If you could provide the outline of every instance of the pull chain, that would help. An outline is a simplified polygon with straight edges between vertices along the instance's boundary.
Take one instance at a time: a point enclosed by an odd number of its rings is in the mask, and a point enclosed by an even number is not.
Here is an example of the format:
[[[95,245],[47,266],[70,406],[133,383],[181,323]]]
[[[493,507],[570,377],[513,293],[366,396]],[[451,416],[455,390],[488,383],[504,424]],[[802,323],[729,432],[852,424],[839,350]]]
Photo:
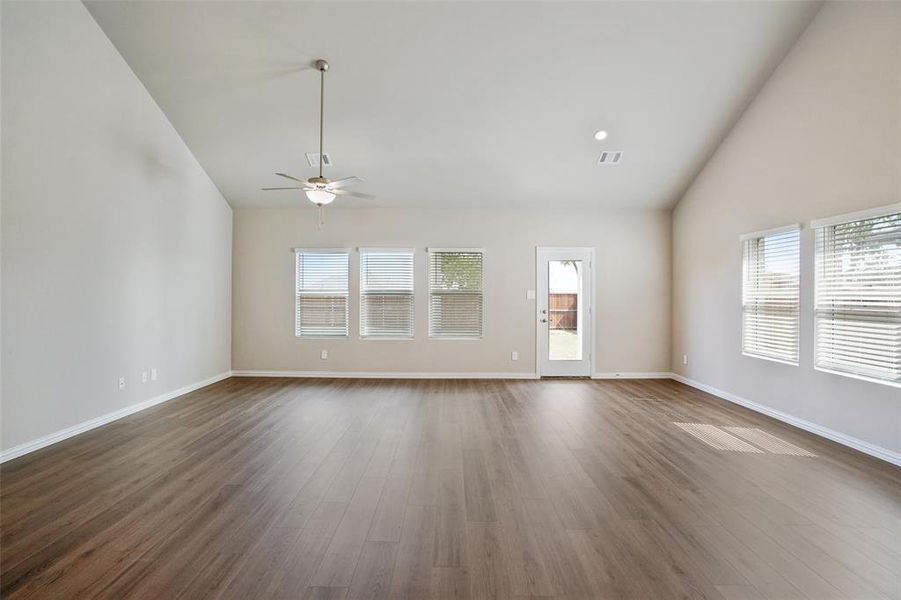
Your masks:
[[[319,204],[318,207],[318,222],[317,229],[320,230],[322,229],[325,223],[324,214],[324,205]]]

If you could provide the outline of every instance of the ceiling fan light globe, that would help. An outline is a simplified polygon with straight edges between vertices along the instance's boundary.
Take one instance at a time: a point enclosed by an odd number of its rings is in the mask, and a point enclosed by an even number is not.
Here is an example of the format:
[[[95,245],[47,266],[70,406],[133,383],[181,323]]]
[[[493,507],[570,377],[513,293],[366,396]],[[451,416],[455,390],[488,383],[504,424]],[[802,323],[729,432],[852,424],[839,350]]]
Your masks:
[[[333,193],[326,190],[316,189],[318,190],[306,190],[305,192],[309,200],[315,204],[321,206],[329,204],[335,199],[336,195]]]

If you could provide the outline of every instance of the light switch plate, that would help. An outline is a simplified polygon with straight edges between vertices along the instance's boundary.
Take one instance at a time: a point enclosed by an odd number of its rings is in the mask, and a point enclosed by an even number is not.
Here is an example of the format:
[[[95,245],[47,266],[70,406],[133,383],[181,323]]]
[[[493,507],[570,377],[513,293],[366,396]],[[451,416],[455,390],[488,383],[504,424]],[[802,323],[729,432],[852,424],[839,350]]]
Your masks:
[[[513,351],[512,353],[511,351],[511,360],[514,361],[518,361],[519,356],[517,351]]]
[[[536,299],[536,291],[534,290],[527,290],[527,299],[532,300]]]
[[[328,350],[321,350],[320,357],[322,360],[326,360],[328,357]]]

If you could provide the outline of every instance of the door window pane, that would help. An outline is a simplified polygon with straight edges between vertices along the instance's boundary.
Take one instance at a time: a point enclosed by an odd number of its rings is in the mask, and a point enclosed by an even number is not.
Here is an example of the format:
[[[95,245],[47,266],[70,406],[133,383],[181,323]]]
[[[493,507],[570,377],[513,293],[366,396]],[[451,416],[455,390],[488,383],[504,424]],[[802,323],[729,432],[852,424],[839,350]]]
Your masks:
[[[582,260],[549,260],[548,265],[548,312],[547,319],[549,360],[582,360],[582,323],[581,312]]]

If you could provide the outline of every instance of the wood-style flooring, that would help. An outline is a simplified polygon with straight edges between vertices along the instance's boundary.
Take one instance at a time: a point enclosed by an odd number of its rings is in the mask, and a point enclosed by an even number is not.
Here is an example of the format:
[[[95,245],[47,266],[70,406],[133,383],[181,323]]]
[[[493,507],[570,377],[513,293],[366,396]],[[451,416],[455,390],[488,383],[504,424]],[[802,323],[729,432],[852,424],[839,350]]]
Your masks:
[[[233,378],[2,465],[0,591],[4,598],[189,598],[263,599],[268,598],[543,598],[878,599],[901,598],[901,470],[671,381],[435,381]]]

